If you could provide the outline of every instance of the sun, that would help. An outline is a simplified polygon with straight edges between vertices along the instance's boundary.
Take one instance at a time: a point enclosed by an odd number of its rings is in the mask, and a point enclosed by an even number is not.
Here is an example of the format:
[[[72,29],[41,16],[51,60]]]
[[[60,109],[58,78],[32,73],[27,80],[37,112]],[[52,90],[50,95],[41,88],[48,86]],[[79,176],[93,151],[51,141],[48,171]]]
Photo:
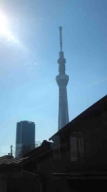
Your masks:
[[[13,34],[12,33],[9,26],[9,22],[8,18],[4,12],[0,10],[0,36],[5,38],[6,40],[15,42],[16,44],[17,41]]]
[[[6,33],[6,32],[8,28],[8,21],[5,15],[0,11],[0,31],[2,34]]]
[[[1,10],[0,13],[0,35],[8,39],[11,38],[9,27],[8,19],[7,18],[3,12]]]

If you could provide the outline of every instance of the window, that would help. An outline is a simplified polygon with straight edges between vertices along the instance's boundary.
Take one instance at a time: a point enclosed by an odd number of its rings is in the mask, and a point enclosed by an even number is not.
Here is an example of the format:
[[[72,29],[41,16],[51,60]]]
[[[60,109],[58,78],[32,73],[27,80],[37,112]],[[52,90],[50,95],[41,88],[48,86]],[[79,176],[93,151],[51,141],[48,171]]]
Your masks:
[[[78,144],[77,137],[75,136],[71,136],[70,141],[70,150],[71,154],[70,152],[71,156],[71,161],[77,161],[78,157],[78,151],[77,142]]]
[[[83,137],[79,134],[78,133],[70,137],[70,157],[72,162],[79,160],[82,158],[83,158],[84,150],[84,146]]]

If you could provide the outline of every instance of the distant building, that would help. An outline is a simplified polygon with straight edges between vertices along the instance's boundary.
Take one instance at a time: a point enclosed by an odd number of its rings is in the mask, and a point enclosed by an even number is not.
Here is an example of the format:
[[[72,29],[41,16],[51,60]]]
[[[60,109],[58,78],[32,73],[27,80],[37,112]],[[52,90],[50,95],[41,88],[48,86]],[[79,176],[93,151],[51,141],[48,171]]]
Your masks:
[[[16,138],[16,157],[21,157],[26,153],[35,148],[35,124],[34,122],[26,121],[21,121],[17,123]]]

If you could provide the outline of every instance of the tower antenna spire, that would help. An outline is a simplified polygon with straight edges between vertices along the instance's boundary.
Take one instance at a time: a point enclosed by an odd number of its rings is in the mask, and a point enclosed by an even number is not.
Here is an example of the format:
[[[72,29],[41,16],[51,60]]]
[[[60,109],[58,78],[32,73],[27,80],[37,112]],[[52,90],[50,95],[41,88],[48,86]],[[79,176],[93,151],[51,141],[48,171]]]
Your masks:
[[[59,73],[56,77],[56,79],[59,89],[59,104],[58,121],[58,130],[65,126],[69,121],[68,105],[67,92],[67,85],[69,80],[69,76],[65,73],[65,67],[66,59],[64,57],[63,47],[62,36],[62,28],[60,25],[59,30],[59,35],[60,49],[58,63],[59,70],[58,68]]]
[[[63,45],[62,38],[62,26],[59,27],[59,32],[60,44],[60,52],[62,52]]]

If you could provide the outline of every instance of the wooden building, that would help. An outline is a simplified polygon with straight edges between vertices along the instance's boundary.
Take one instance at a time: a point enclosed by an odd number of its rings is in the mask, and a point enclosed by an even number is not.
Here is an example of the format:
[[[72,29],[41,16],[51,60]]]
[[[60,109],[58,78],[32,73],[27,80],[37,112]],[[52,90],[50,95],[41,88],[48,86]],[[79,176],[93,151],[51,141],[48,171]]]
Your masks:
[[[87,109],[82,113],[63,128],[58,132],[51,137],[50,140],[52,140],[54,144],[52,144],[56,147],[56,151],[60,152],[58,155],[62,162],[63,160],[69,164],[70,164],[72,170],[74,168],[79,169],[79,168],[83,170],[89,169],[96,169],[94,170],[101,169],[101,170],[106,167],[107,167],[107,152],[106,154],[107,148],[107,96],[103,97],[103,98]]]
[[[32,191],[43,192],[55,192],[59,191],[64,192],[70,192],[71,190],[76,192],[83,191],[81,192],[100,189],[101,191],[103,185],[107,190],[107,96],[103,97],[103,98],[87,109],[82,113],[63,128],[56,133],[50,138],[50,142],[46,141],[43,142],[40,147],[38,147],[25,155],[22,159],[17,160],[17,167],[15,162],[14,167],[14,172],[11,165],[7,165],[6,171],[9,170],[9,178],[12,178],[16,171],[18,173],[16,179],[14,183],[14,188],[11,181],[15,179],[11,179],[8,186],[11,186],[11,192],[16,191],[27,191],[34,192]],[[2,172],[5,176],[5,170],[2,164]],[[17,186],[17,190],[15,190],[15,186]]]
[[[43,179],[44,183],[44,187],[43,187],[45,191],[52,191],[52,192],[61,190],[62,191],[68,191],[75,190],[80,191],[84,191],[87,189],[83,187],[88,183],[88,189],[91,190],[92,184],[96,188],[98,183],[98,188],[102,187],[102,181],[107,189],[107,152],[106,154],[107,148],[107,95],[86,110],[50,138],[50,142],[45,141],[39,148],[35,150],[28,154],[29,158],[24,161],[23,168],[25,169],[29,167],[30,171],[36,172],[40,174]]]

